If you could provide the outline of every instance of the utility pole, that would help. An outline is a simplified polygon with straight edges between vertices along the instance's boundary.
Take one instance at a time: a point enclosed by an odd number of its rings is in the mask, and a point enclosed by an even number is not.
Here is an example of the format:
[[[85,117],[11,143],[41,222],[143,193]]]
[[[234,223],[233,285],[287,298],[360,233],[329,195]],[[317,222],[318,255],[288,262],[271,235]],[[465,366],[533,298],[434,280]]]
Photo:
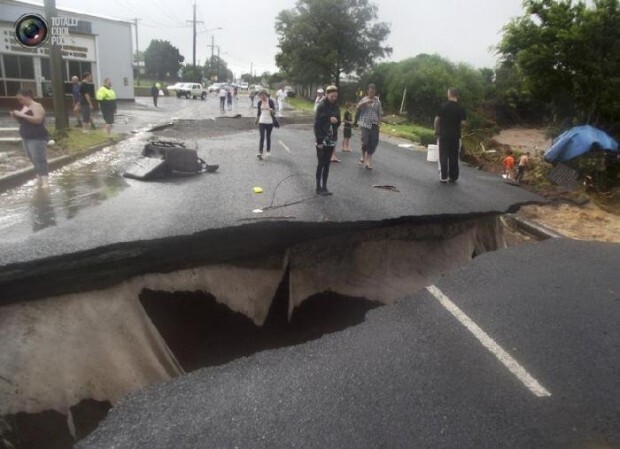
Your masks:
[[[195,78],[197,76],[196,71],[196,40],[197,36],[196,25],[198,23],[204,23],[204,22],[196,20],[196,3],[194,0],[193,9],[193,20],[191,21],[193,24],[193,73]],[[198,80],[194,79],[195,82],[200,82],[203,80]]]
[[[214,35],[212,34],[211,44],[210,46],[208,45],[207,47],[211,47],[211,55],[210,66],[210,70],[213,70],[214,54],[214,50],[215,46],[214,41]],[[216,76],[217,78],[217,74],[216,72]],[[217,79],[216,81],[218,81]]]
[[[220,46],[217,46],[218,50],[217,70],[218,82],[219,80],[220,62]]]
[[[69,127],[64,88],[64,81],[62,78],[62,66],[63,62],[60,44],[50,45],[50,52],[49,54],[53,92],[53,96],[55,123],[56,130],[61,133],[65,133]],[[57,13],[55,0],[44,0],[44,4],[47,22],[52,23],[52,18],[57,16]]]
[[[138,86],[140,85],[140,61],[139,52],[138,31],[138,22],[142,19],[136,18],[134,18],[135,29],[136,49],[137,74],[137,78]]]

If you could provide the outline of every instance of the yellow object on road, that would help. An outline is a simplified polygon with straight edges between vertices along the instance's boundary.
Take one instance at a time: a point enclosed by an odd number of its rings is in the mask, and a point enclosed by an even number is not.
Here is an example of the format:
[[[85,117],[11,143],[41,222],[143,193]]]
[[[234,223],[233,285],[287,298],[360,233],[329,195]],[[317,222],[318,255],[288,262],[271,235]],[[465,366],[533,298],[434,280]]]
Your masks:
[[[254,187],[253,190],[254,193],[259,194],[263,193],[263,189],[260,187]]]

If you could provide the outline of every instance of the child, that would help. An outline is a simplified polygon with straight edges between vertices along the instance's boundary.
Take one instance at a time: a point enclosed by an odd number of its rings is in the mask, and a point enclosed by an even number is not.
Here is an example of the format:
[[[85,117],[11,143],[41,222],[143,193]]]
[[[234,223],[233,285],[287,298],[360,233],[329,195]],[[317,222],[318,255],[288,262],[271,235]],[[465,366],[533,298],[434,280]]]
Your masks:
[[[529,160],[530,152],[526,152],[525,154],[521,156],[518,166],[517,171],[516,181],[521,182],[523,178],[526,167],[529,165]]]
[[[507,156],[503,161],[505,178],[508,179],[512,179],[513,177],[514,168],[515,164],[515,160],[513,156],[512,155],[512,151],[508,149]]]
[[[350,145],[350,140],[352,136],[352,115],[350,111],[350,104],[346,104],[346,110],[344,114],[344,121],[343,119],[344,126],[343,137],[344,135],[343,144],[343,152],[351,152]]]

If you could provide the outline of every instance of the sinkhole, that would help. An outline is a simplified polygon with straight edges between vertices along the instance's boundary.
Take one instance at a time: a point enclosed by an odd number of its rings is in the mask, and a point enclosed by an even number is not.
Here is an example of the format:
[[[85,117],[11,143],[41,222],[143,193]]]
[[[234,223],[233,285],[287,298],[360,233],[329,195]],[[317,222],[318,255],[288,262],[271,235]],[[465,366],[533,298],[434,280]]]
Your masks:
[[[209,233],[187,243],[176,255],[158,250],[165,260],[151,256],[106,264],[90,290],[86,280],[93,270],[72,271],[81,290],[13,301],[0,307],[0,447],[20,449],[67,449],[93,431],[111,407],[129,394],[195,370],[216,366],[266,350],[297,345],[362,323],[368,310],[406,299],[482,253],[506,248],[506,231],[498,214],[474,217],[444,218],[433,221],[353,224],[321,227],[299,224],[293,232],[272,233],[268,243],[254,249],[238,242],[253,242],[264,237],[265,227],[283,224],[264,224],[240,228],[225,235]],[[208,253],[208,257],[198,260],[195,255]],[[70,279],[69,273],[57,278]],[[128,265],[134,269],[129,276]]]

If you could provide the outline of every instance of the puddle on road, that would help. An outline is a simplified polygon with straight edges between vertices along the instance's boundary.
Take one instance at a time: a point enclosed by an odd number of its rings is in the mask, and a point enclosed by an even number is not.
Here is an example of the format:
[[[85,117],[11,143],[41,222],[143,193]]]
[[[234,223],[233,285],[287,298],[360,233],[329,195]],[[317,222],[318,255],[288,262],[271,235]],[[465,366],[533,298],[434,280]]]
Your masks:
[[[72,219],[83,209],[95,206],[117,195],[130,185],[122,175],[127,164],[141,152],[147,135],[139,135],[131,139],[125,140],[69,165],[50,173],[50,188],[46,190],[38,188],[36,180],[32,180],[19,188],[8,190],[0,195],[3,213],[0,219],[0,230],[4,239],[20,238],[25,234],[42,230]]]

